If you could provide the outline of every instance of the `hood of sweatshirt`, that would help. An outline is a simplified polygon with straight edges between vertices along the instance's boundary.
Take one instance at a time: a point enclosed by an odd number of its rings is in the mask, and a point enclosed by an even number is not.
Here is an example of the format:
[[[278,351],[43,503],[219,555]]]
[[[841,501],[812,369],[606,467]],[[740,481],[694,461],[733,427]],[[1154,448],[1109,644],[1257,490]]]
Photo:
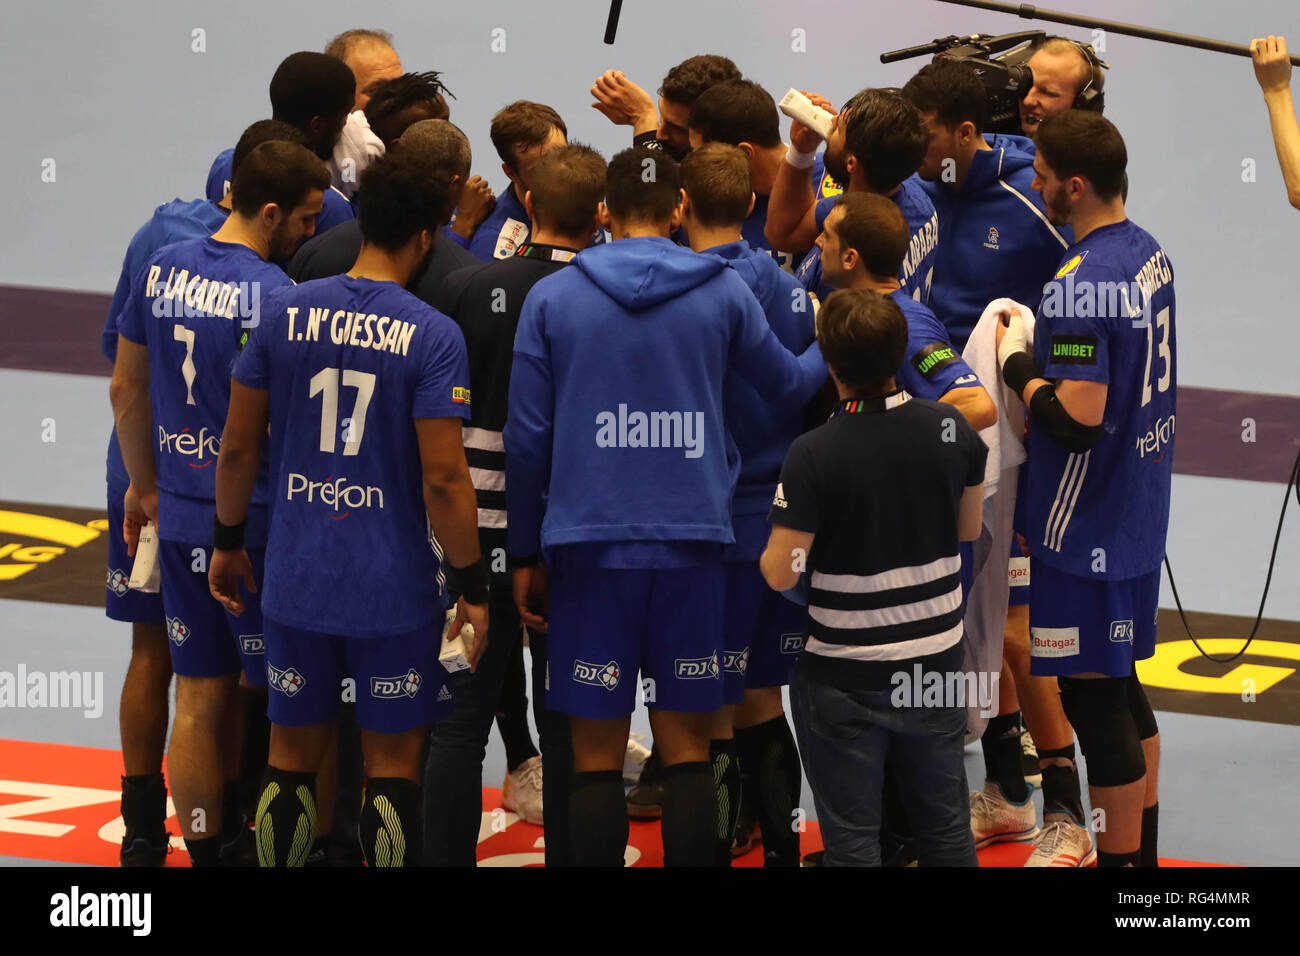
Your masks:
[[[702,284],[728,266],[716,255],[698,254],[663,237],[634,237],[592,247],[580,253],[573,262],[592,282],[626,308],[636,310],[652,307],[677,297]]]
[[[779,264],[766,250],[755,249],[747,242],[742,240],[706,249],[703,254],[720,257],[728,263],[752,291],[761,304],[766,304],[774,293],[780,291],[779,286],[783,273]]]
[[[991,148],[987,150],[977,150],[961,190],[968,193],[979,192],[995,184],[999,179],[1007,180],[1015,173],[1032,166],[1036,154],[1033,142],[1025,137],[1004,134],[984,136]]]

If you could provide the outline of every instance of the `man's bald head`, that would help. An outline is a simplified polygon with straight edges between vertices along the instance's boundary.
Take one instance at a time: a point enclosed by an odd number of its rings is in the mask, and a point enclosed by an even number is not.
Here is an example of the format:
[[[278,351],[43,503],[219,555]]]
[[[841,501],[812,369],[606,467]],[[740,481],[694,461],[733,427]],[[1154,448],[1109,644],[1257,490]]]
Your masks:
[[[353,109],[363,109],[377,84],[399,77],[403,72],[401,62],[391,43],[392,37],[388,32],[368,29],[353,29],[340,34],[327,45],[325,53],[343,61],[352,71],[356,79],[356,95]]]

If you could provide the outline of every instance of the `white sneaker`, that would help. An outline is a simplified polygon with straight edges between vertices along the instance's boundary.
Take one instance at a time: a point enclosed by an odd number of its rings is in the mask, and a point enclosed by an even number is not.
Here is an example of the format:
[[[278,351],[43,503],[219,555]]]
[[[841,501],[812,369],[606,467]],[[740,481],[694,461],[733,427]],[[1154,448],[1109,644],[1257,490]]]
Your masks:
[[[645,763],[651,752],[649,748],[643,745],[640,741],[644,740],[644,736],[639,734],[630,734],[627,744],[623,774],[625,783],[634,785],[638,781]]]
[[[1024,865],[1028,867],[1083,867],[1095,865],[1097,856],[1088,830],[1068,820],[1055,820],[1046,824],[1040,832],[1035,848]]]
[[[534,756],[518,766],[514,772],[508,773],[504,781],[502,791],[502,806],[506,809],[514,812],[526,822],[537,825],[543,825],[543,765],[541,756]]]
[[[1032,800],[1032,788],[1023,804],[1015,804],[1008,801],[996,783],[986,781],[984,791],[971,791],[971,828],[977,849],[999,842],[1027,842],[1034,839],[1038,831],[1036,824],[1036,810]]]

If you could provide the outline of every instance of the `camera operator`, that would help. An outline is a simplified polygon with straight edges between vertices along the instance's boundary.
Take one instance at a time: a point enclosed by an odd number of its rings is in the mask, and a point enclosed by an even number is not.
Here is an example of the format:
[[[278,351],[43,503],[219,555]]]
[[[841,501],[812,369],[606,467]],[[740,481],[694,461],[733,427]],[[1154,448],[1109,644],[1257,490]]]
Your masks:
[[[1033,141],[1042,122],[1072,108],[1103,111],[1104,74],[1100,66],[1085,53],[1082,45],[1065,37],[1049,37],[1027,62],[1032,75],[1032,85],[1019,105],[1023,134]]]

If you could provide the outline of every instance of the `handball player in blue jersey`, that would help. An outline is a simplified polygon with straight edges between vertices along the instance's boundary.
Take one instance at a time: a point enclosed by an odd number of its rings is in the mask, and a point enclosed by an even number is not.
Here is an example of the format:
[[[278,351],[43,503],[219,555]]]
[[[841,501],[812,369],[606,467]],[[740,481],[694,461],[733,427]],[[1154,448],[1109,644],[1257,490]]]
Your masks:
[[[516,335],[505,440],[508,547],[515,569],[514,590],[526,622],[537,626],[549,595],[548,706],[571,715],[575,769],[571,808],[575,863],[621,867],[629,829],[621,776],[639,676],[665,766],[662,822],[666,865],[709,865],[714,854],[715,806],[709,747],[710,720],[722,703],[723,547],[733,541],[730,506],[739,460],[725,427],[722,385],[727,374],[739,374],[772,401],[801,406],[827,378],[815,345],[797,359],[780,344],[749,288],[723,258],[682,249],[667,237],[682,221],[678,169],[661,150],[633,149],[618,154],[610,163],[601,220],[616,241],[578,253],[572,266],[537,282],[526,299]]]
[[[208,566],[215,498],[215,461],[228,404],[230,369],[266,295],[292,283],[269,259],[286,254],[312,230],[329,177],[322,163],[300,145],[267,141],[250,152],[241,165],[232,194],[233,213],[212,236],[167,245],[150,257],[138,273],[118,323],[118,347],[111,391],[120,448],[131,481],[123,505],[127,514],[140,512],[157,526],[163,602],[173,669],[178,679],[176,716],[169,750],[171,785],[192,862],[197,866],[217,864],[223,847],[247,832],[233,791],[238,764],[238,708],[232,704],[241,668],[252,683],[262,683],[262,627],[256,599],[250,594],[248,613],[235,620],[207,592],[204,570]],[[254,559],[260,564],[266,531],[265,475],[255,493],[248,540]]]
[[[464,337],[452,321],[405,290],[427,264],[446,212],[447,186],[421,161],[398,150],[362,173],[360,218],[364,247],[350,272],[298,285],[271,298],[233,373],[230,411],[217,470],[216,554],[210,568],[211,593],[236,613],[244,602],[238,584],[258,578],[245,549],[245,532],[268,424],[272,514],[262,589],[272,736],[255,828],[261,865],[303,865],[312,843],[315,776],[331,737],[331,724],[344,697],[355,700],[368,779],[360,819],[362,850],[370,866],[418,866],[421,847],[420,755],[429,724],[451,709],[450,681],[438,655],[451,569],[461,594],[453,638],[470,622],[477,638],[467,656],[475,665],[487,638],[488,579],[478,545],[475,498],[460,434],[471,403]]]
[[[848,192],[868,192],[886,196],[897,204],[909,227],[909,244],[897,277],[905,292],[922,303],[928,302],[938,240],[938,221],[933,204],[915,174],[927,152],[928,132],[916,109],[896,91],[866,88],[851,98],[837,114],[824,154],[825,167]],[[795,249],[810,247],[821,232],[835,196],[817,197],[807,174],[821,135],[792,119],[791,144],[775,180],[768,205],[766,235],[776,248]],[[824,298],[832,289],[823,279],[819,250],[812,247],[795,272],[804,287]],[[811,93],[810,99],[823,109],[833,110],[828,100]]]
[[[110,436],[106,460],[109,523],[106,610],[108,618],[132,623],[131,661],[125,677],[119,716],[124,764],[122,814],[125,827],[120,858],[121,866],[162,865],[167,852],[165,782],[161,770],[168,721],[171,668],[161,595],[128,588],[136,542],[144,517],[141,513],[125,514],[123,504],[129,481],[114,429]],[[165,245],[210,235],[226,221],[231,209],[229,194],[220,201],[176,199],[157,207],[150,219],[136,231],[128,246],[102,334],[101,351],[112,364],[116,359],[119,317],[130,296],[133,281],[148,258]],[[265,120],[253,124],[242,134],[234,152],[234,169],[253,148],[267,140],[301,141],[299,130],[277,121]],[[248,709],[259,704],[256,688],[250,688],[245,700],[245,735],[249,732]],[[260,711],[265,712],[264,691],[260,696]]]
[[[724,551],[726,614],[723,663],[724,700],[709,741],[719,812],[717,863],[722,866],[749,848],[755,824],[761,826],[765,866],[799,866],[798,832],[790,827],[791,814],[799,804],[800,782],[799,757],[783,707],[781,686],[787,685],[802,644],[805,609],[768,588],[757,566],[769,531],[765,512],[775,491],[785,452],[804,427],[804,409],[793,403],[772,403],[761,392],[735,375],[724,390],[724,422],[740,456],[740,470],[732,502],[732,526],[735,542]],[[754,294],[770,327],[787,351],[801,354],[815,339],[813,302],[792,275],[780,268],[769,251],[746,242],[743,228],[757,199],[751,179],[754,157],[741,147],[713,141],[695,147],[682,162],[683,226],[695,251],[723,258]],[[727,86],[752,86],[744,93],[776,127],[775,106],[762,89],[750,84],[722,84],[705,93],[696,107]]]
[[[1177,387],[1174,274],[1167,253],[1151,235],[1127,218],[1122,195],[1127,153],[1118,130],[1097,113],[1072,110],[1046,120],[1037,130],[1036,185],[1054,224],[1072,226],[1075,240],[1041,298],[1031,353],[1022,323],[1014,316],[998,333],[1002,377],[1030,409],[1025,532],[1031,555],[1031,673],[1058,677],[1062,702],[1086,758],[1092,806],[1105,812],[1106,825],[1097,835],[1100,865],[1157,865],[1159,730],[1133,665],[1154,653],[1160,571],[1168,529]]]

